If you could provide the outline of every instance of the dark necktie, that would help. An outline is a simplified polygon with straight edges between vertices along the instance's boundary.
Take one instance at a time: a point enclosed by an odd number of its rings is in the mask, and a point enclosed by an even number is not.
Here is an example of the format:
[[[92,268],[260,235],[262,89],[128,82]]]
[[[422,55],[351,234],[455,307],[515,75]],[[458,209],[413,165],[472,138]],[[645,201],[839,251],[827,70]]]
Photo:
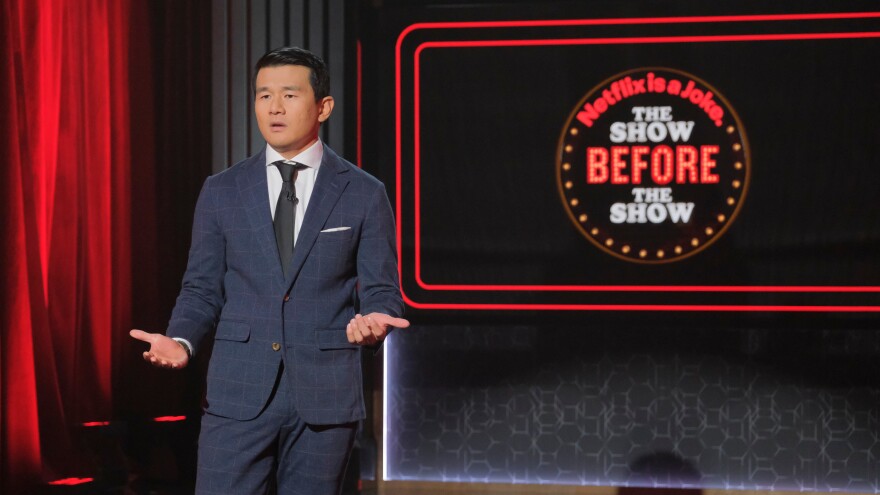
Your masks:
[[[298,171],[306,167],[302,164],[296,163],[288,163],[284,161],[277,161],[273,163],[281,173],[283,184],[276,205],[274,220],[274,227],[277,246],[285,277],[289,276],[289,271],[293,256],[297,198],[296,196],[295,183]]]

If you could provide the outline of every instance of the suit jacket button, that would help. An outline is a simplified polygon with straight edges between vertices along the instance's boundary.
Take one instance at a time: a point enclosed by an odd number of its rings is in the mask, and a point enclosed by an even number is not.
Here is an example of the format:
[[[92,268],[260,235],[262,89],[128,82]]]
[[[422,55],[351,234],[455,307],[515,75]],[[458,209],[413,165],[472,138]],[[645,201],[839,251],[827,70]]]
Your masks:
[[[283,299],[285,303],[286,302],[290,300],[290,298],[289,294],[286,294]]]
[[[281,347],[279,343],[272,343],[272,349],[275,351],[279,351]]]

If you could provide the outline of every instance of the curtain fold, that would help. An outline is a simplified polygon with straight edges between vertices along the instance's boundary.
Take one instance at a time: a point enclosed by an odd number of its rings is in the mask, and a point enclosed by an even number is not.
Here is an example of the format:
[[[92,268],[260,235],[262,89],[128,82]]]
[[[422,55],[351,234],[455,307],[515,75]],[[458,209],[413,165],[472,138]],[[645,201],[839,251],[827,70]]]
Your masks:
[[[0,185],[3,204],[2,250],[3,276],[0,280],[0,305],[3,309],[0,343],[0,448],[4,494],[23,483],[84,474],[83,456],[75,451],[73,433],[81,422],[111,420],[115,356],[127,334],[130,318],[131,282],[130,124],[128,56],[130,0],[6,0],[2,5],[1,45],[3,115],[0,126],[3,179]]]

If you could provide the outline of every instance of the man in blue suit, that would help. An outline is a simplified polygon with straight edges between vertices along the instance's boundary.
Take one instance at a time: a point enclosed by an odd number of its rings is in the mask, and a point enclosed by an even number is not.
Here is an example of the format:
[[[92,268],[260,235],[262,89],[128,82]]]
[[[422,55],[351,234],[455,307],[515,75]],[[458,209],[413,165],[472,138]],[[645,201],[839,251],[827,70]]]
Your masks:
[[[267,145],[265,150],[206,180],[196,206],[192,244],[180,294],[165,335],[132,330],[131,336],[151,344],[143,358],[159,367],[181,368],[213,338],[213,349],[207,376],[207,407],[202,420],[196,492],[200,494],[338,494],[356,430],[356,422],[365,417],[359,346],[378,344],[392,327],[407,327],[398,282],[394,220],[383,184],[338,156],[318,138],[320,125],[329,118],[333,108],[326,65],[319,57],[299,48],[281,48],[267,53],[256,64],[254,82],[256,120]]]

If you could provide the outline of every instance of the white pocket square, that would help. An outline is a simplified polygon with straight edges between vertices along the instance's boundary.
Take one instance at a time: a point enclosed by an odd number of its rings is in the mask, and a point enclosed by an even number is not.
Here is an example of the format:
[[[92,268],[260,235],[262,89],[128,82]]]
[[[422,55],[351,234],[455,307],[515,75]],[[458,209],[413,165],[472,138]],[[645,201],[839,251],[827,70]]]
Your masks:
[[[328,233],[341,231],[350,230],[351,227],[345,226],[341,227],[339,227],[331,228],[320,231],[322,233]]]

